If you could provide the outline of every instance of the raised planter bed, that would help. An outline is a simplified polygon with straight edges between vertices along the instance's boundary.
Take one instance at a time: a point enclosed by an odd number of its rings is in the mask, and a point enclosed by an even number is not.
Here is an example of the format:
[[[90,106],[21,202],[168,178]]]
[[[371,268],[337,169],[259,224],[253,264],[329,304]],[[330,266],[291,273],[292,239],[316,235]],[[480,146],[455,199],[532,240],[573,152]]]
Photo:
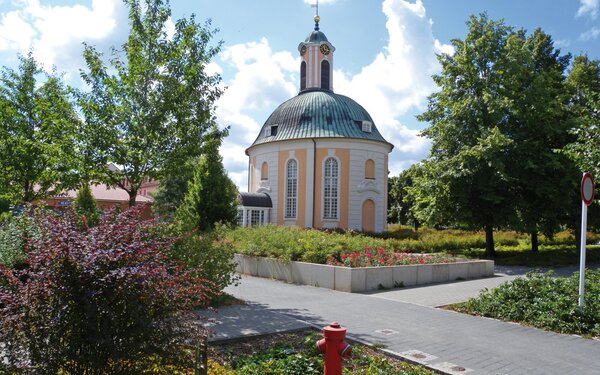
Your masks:
[[[355,268],[291,261],[283,261],[270,258],[254,257],[236,254],[234,258],[237,264],[236,271],[243,274],[280,280],[293,283],[316,286],[346,292],[361,292],[394,287],[419,285],[460,280],[475,279],[494,275],[494,262],[489,260],[473,260],[450,263],[436,264],[390,266]]]

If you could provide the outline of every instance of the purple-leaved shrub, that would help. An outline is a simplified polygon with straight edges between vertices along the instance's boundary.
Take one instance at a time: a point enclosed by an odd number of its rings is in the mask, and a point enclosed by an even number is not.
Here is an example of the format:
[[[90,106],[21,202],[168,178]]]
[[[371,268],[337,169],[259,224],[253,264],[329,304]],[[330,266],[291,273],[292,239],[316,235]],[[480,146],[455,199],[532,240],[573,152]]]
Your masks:
[[[181,365],[190,364],[189,349],[204,333],[191,309],[205,304],[217,292],[212,284],[182,264],[169,258],[168,252],[175,239],[159,235],[155,223],[141,219],[143,206],[137,206],[119,214],[107,213],[94,228],[82,228],[73,212],[62,215],[42,213],[34,214],[34,220],[40,229],[42,235],[25,239],[25,265],[16,269],[0,265],[0,369],[8,372],[84,374],[124,374],[144,372],[149,359],[167,364]]]

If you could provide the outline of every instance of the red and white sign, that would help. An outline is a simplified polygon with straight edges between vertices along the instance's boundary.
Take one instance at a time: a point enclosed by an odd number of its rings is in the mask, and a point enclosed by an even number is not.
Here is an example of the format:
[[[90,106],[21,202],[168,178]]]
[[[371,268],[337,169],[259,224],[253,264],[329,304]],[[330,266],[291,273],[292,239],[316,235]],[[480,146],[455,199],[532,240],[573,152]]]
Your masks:
[[[594,196],[594,183],[592,175],[586,171],[583,175],[581,185],[582,208],[581,225],[580,260],[579,291],[578,306],[583,309],[584,305],[585,274],[586,259],[586,245],[587,241],[586,237],[587,231],[587,214],[588,206],[592,203]]]
[[[584,203],[588,206],[592,203],[595,193],[594,183],[593,178],[591,174],[586,171],[583,175],[581,185],[581,196]]]

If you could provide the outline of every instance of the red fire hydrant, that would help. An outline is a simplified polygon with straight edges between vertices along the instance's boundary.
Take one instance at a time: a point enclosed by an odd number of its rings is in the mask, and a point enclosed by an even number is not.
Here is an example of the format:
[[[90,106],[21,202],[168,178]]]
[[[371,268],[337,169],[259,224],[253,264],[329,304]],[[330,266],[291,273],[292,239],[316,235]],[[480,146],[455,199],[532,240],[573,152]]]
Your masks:
[[[318,350],[325,354],[325,358],[324,375],[342,375],[342,364],[343,358],[348,358],[351,354],[352,346],[345,341],[346,329],[345,327],[341,327],[338,322],[332,322],[331,324],[323,328],[323,334],[324,338],[316,342]]]

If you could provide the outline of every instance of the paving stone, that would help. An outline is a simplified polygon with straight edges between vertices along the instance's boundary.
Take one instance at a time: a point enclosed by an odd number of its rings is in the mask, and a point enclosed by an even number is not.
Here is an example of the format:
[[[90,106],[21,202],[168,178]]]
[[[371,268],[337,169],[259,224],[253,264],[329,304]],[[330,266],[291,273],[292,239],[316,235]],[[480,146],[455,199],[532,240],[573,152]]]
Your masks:
[[[397,290],[382,293],[354,294],[251,277],[243,277],[240,286],[228,288],[228,292],[239,298],[252,302],[261,311],[240,309],[236,312],[243,317],[244,327],[258,331],[262,322],[266,322],[271,330],[276,328],[269,314],[282,315],[295,321],[300,320],[321,327],[333,321],[337,321],[348,329],[348,335],[371,343],[384,342],[388,350],[398,353],[416,350],[438,357],[434,363],[448,362],[472,370],[471,374],[533,374],[537,373],[549,375],[578,374],[597,374],[600,367],[600,342],[567,335],[550,333],[532,328],[485,318],[470,316],[402,300],[402,296],[390,294]],[[445,284],[421,287],[412,293],[432,302],[444,293],[452,297],[477,294],[478,290],[467,282],[460,282],[452,286]],[[503,268],[508,277],[482,279],[490,283],[499,283],[499,279],[515,277],[527,270]],[[374,331],[387,329],[399,332],[388,336]],[[240,333],[240,320],[231,319],[231,323],[236,324]],[[218,320],[225,326],[225,322],[220,316]]]

